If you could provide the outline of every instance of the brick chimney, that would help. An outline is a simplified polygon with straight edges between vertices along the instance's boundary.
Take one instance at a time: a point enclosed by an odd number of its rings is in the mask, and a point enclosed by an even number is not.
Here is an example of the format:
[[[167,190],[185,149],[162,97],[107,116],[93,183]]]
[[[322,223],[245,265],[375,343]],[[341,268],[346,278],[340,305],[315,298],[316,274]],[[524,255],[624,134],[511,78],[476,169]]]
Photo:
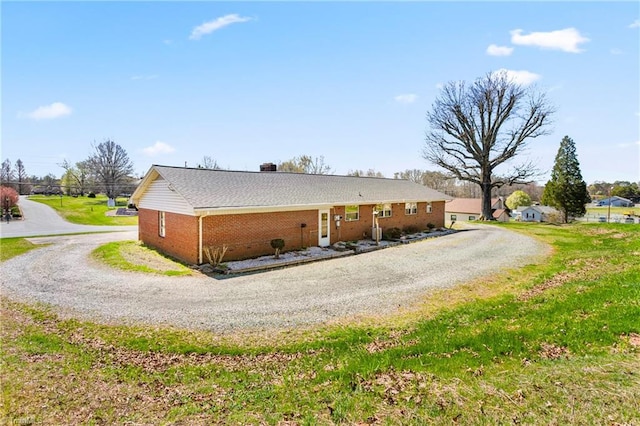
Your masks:
[[[273,172],[277,171],[277,167],[276,164],[272,163],[264,163],[260,165],[260,171],[263,172]]]

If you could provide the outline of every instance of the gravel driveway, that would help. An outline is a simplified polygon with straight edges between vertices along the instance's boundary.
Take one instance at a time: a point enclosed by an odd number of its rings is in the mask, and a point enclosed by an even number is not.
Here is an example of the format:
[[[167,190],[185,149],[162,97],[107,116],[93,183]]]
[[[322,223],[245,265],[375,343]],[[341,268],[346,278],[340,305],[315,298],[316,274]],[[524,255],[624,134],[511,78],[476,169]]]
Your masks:
[[[89,256],[90,250],[109,241],[137,238],[135,232],[36,238],[30,241],[51,244],[5,262],[2,266],[1,286],[3,294],[13,299],[28,302],[40,301],[55,306],[65,315],[107,322],[161,324],[225,332],[243,329],[273,329],[320,323],[348,316],[387,313],[412,304],[431,289],[449,287],[478,277],[496,273],[502,269],[531,263],[547,252],[546,246],[531,238],[493,226],[475,226],[469,230],[446,236],[363,254],[250,275],[219,279],[199,275],[187,277],[168,277],[118,271],[94,262]]]

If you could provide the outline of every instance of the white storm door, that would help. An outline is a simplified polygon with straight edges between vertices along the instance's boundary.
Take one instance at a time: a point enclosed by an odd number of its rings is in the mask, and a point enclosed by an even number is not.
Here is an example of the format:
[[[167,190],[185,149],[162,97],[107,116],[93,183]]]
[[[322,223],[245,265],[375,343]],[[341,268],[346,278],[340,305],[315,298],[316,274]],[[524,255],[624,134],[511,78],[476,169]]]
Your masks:
[[[319,210],[318,243],[319,247],[326,247],[330,245],[330,237],[329,214],[329,210]]]

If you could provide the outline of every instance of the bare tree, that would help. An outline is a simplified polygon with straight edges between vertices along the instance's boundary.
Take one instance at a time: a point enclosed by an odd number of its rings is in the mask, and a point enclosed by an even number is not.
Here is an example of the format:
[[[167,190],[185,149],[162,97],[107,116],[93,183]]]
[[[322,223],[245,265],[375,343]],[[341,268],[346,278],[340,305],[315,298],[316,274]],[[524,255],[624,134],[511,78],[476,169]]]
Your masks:
[[[362,170],[351,170],[350,169],[346,176],[367,177],[372,177],[385,178],[384,174],[374,169],[368,169],[366,172]]]
[[[401,179],[408,180],[412,182],[423,184],[423,176],[425,173],[425,171],[418,169],[408,169],[402,172],[398,172],[394,173],[394,179]]]
[[[27,194],[30,191],[28,183],[28,176],[26,172],[24,164],[21,159],[18,159],[15,164],[15,172],[17,180],[18,192],[21,195]]]
[[[90,183],[91,167],[88,160],[78,162],[74,165],[72,165],[65,159],[59,166],[63,168],[67,177],[68,182],[75,191],[72,191],[82,196],[86,193]]]
[[[101,184],[108,198],[113,201],[121,190],[127,183],[129,175],[133,173],[133,165],[128,156],[127,152],[121,146],[110,140],[107,140],[97,145],[93,144],[94,152],[87,161],[90,168],[96,177],[97,183]]]
[[[13,188],[14,186],[14,182],[15,176],[14,171],[11,164],[11,161],[7,158],[4,162],[3,160],[0,170],[0,185]]]
[[[524,150],[531,139],[547,134],[553,109],[546,101],[544,94],[539,94],[514,82],[505,72],[487,74],[468,87],[464,82],[449,82],[444,86],[427,116],[430,127],[426,134],[423,158],[451,173],[460,180],[470,182],[480,187],[482,198],[482,217],[487,220],[492,220],[491,207],[491,189],[515,183],[526,183],[538,173],[533,163],[529,162],[517,165],[499,177],[494,176],[495,169],[512,159]]]
[[[303,156],[293,158],[284,162],[279,163],[277,171],[286,172],[314,174],[329,174],[332,172],[332,168],[326,164],[323,156],[317,157],[313,157],[306,155],[301,155]]]
[[[220,170],[223,168],[219,166],[219,165],[215,159],[209,156],[204,156],[201,164],[198,164],[197,167],[200,168],[216,170]]]

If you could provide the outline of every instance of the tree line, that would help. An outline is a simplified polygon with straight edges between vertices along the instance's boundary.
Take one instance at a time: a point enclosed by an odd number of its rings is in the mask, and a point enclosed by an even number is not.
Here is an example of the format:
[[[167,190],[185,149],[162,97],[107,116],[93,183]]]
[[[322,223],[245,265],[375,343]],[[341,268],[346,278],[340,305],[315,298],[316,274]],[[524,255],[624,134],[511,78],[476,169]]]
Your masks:
[[[550,133],[551,118],[556,109],[546,101],[545,94],[519,84],[504,72],[489,73],[470,84],[463,81],[445,83],[427,115],[428,126],[422,153],[423,158],[443,171],[409,169],[394,173],[393,178],[414,181],[454,197],[482,198],[482,219],[492,220],[491,199],[498,196],[507,196],[518,190],[526,193],[532,199],[562,210],[565,220],[583,214],[587,203],[594,199],[615,195],[636,200],[640,195],[637,182],[596,182],[588,187],[582,178],[574,141],[566,135],[561,142],[550,179],[543,188],[535,183],[535,178],[540,176],[540,172],[532,162],[511,163],[537,138]],[[122,192],[133,192],[138,180],[131,177],[133,167],[124,149],[109,139],[99,145],[93,145],[94,153],[85,160],[72,164],[65,161],[60,165],[65,171],[59,187],[79,195],[97,187],[111,198]],[[301,155],[279,163],[276,170],[283,172],[321,174],[333,174],[333,169],[322,156]],[[2,182],[17,186],[21,194],[37,180],[27,178],[23,163],[18,159],[14,169],[8,158],[2,165]],[[373,169],[348,171],[350,176],[385,177],[382,173]],[[212,169],[221,168],[213,158],[205,156],[198,167]],[[47,175],[41,181],[47,188],[52,187],[52,176]]]
[[[82,195],[100,192],[106,194],[108,198],[114,199],[121,194],[129,194],[135,190],[139,180],[133,176],[133,164],[130,160],[125,149],[111,140],[107,140],[98,144],[92,144],[93,152],[86,159],[73,164],[65,159],[59,166],[65,171],[59,180],[53,173],[42,177],[27,174],[24,163],[18,158],[14,167],[9,159],[3,161],[0,172],[0,185],[16,190],[21,196],[34,193],[51,194]]]

